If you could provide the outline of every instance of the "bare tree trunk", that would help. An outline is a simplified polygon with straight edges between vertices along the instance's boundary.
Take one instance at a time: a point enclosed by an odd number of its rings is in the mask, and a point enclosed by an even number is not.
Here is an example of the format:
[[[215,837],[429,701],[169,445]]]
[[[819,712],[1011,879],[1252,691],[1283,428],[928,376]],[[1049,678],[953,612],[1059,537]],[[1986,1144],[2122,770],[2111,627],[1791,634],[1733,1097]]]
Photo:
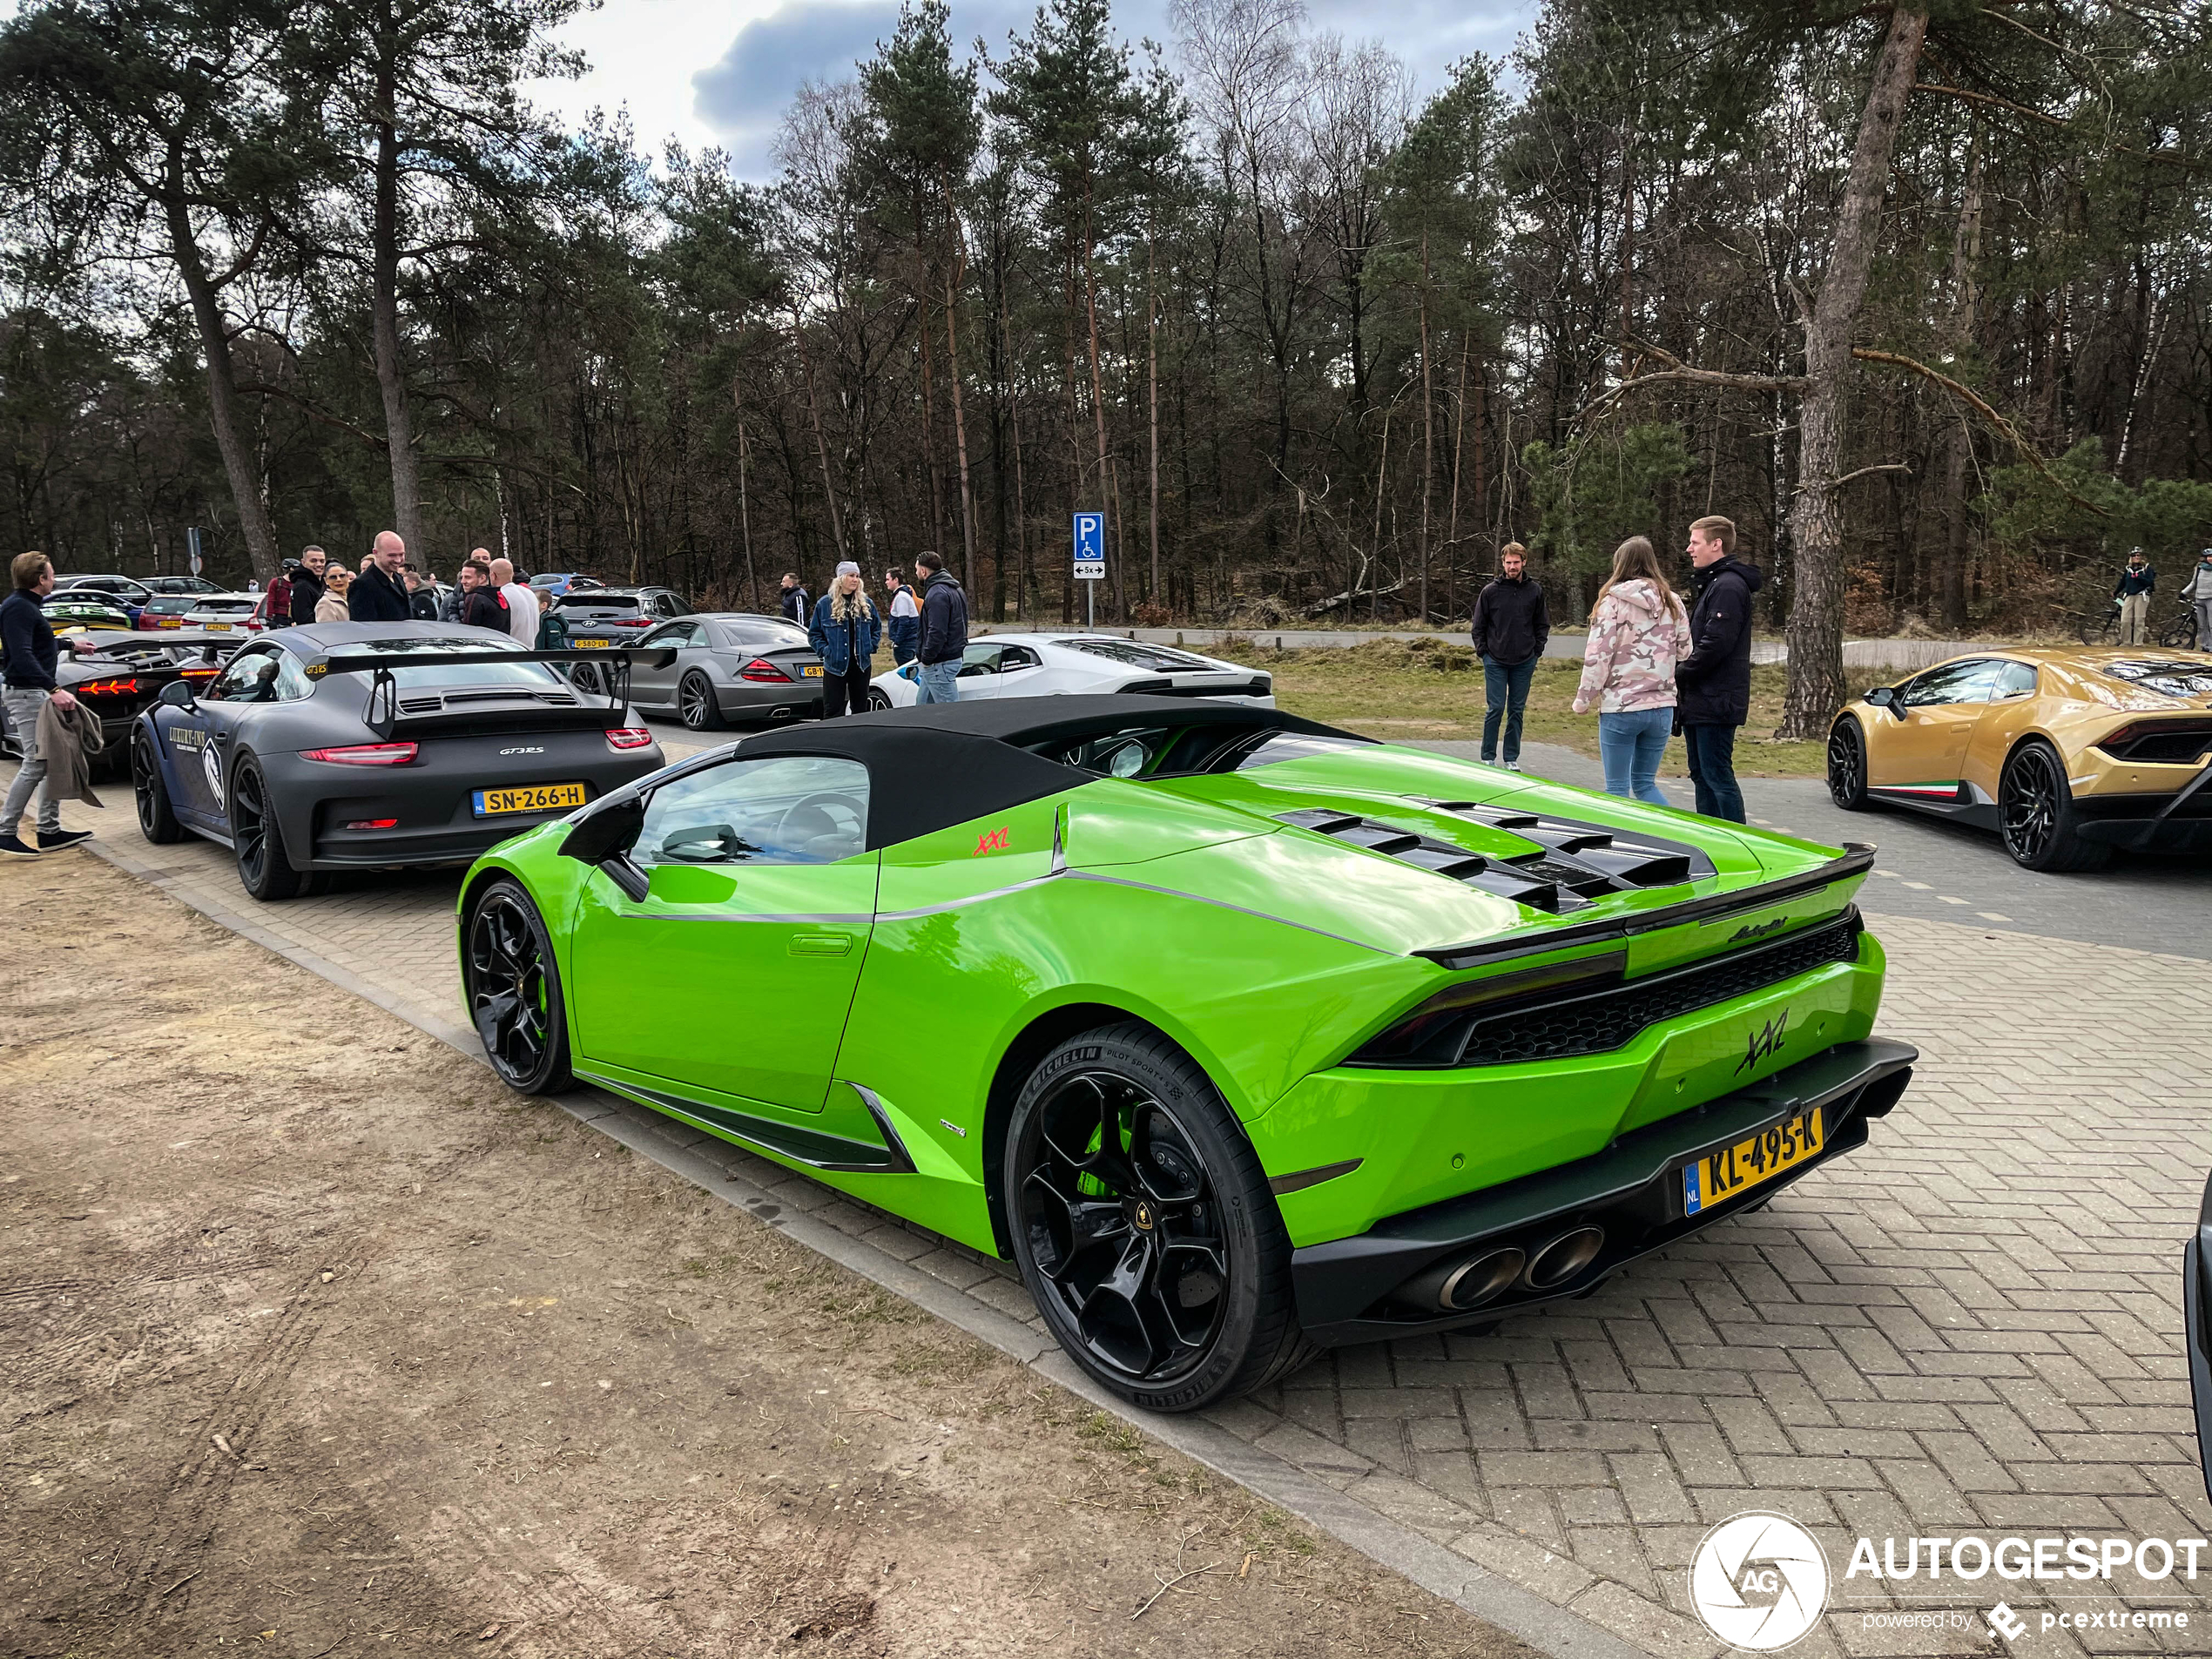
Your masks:
[[[228,330],[219,300],[218,286],[206,270],[187,205],[180,147],[172,144],[166,165],[163,204],[172,253],[185,285],[206,367],[211,425],[233,496],[252,569],[263,583],[273,581],[280,569],[279,552],[259,469],[239,430],[238,395]]]
[[[792,312],[793,338],[800,360],[809,414],[814,433],[819,466],[839,561],[843,562],[847,556],[835,489],[832,479],[826,442],[809,356],[804,341],[804,328],[797,311]]]
[[[1456,577],[1459,511],[1464,450],[1467,371],[1472,343],[1472,333],[1462,335],[1462,356],[1454,413],[1454,428],[1445,561],[1446,604],[1447,611],[1456,620],[1459,614],[1456,590]]]
[[[1425,230],[1422,240],[1422,282],[1420,305],[1421,365],[1423,397],[1423,442],[1422,496],[1420,529],[1419,599],[1420,620],[1426,624],[1430,619],[1431,507],[1433,497],[1434,448],[1433,431],[1433,395],[1429,325],[1429,241]]]
[[[1102,512],[1113,512],[1117,529],[1120,514],[1110,503],[1111,482],[1108,469],[1109,453],[1104,408],[1089,192],[1087,184],[1082,270],[1088,330],[1089,364],[1093,395]],[[1115,586],[1123,622],[1127,620],[1125,597],[1122,593],[1120,560],[1116,559]]]
[[[1955,635],[1964,632],[1968,623],[1965,578],[1968,541],[1966,479],[1973,438],[1963,417],[1954,421],[1947,437],[1943,502],[1943,539],[1937,574],[1939,612],[1943,626]],[[1973,340],[1978,311],[1977,274],[1979,256],[1982,208],[1982,159],[1980,124],[1975,121],[1954,248],[1952,310],[1950,332],[1954,355],[1963,354]]]
[[[1370,623],[1379,622],[1381,584],[1381,536],[1386,480],[1389,431],[1394,410],[1394,402],[1386,408],[1386,420],[1381,436],[1375,493],[1375,510],[1371,556],[1368,562],[1372,576]],[[1356,592],[1351,603],[1356,610]]]
[[[760,599],[758,577],[750,536],[747,478],[749,448],[746,428],[743,418],[742,381],[732,380],[733,403],[738,412],[738,483],[742,551],[745,563],[747,587],[746,604],[748,607],[757,607]]]
[[[1790,680],[1781,737],[1804,740],[1822,738],[1844,695],[1841,644],[1844,585],[1843,529],[1837,506],[1843,421],[1852,370],[1851,340],[1875,249],[1891,163],[1928,27],[1927,14],[1899,7],[1892,15],[1890,28],[1875,64],[1823,285],[1805,323],[1807,385],[1799,408],[1799,489],[1790,516],[1794,584],[1788,631]]]
[[[1159,413],[1156,249],[1151,224],[1148,221],[1147,251],[1149,471],[1149,492],[1150,602],[1157,606],[1162,604],[1159,528]]]
[[[397,24],[388,4],[380,9],[378,23],[377,107],[374,113],[375,144],[372,233],[372,320],[374,368],[382,402],[394,503],[394,525],[411,557],[428,560],[421,521],[422,496],[418,459],[415,451],[400,338],[396,288],[399,266],[398,143],[396,126]]]
[[[956,293],[965,276],[967,260],[964,240],[948,178],[942,181],[949,239],[952,245],[945,292],[945,320],[948,341],[948,378],[954,423],[963,535],[962,583],[973,587],[976,536],[976,516],[971,483],[956,327]]]

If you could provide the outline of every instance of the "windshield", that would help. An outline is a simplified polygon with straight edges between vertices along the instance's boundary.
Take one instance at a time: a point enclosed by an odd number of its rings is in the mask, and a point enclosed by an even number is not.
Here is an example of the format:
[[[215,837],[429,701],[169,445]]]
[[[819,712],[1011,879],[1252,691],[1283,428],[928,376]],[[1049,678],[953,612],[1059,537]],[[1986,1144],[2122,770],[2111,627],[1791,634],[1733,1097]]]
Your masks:
[[[721,619],[714,625],[732,644],[749,647],[765,645],[806,647],[810,643],[806,631],[792,624],[774,618],[745,617]]]
[[[142,609],[158,615],[181,615],[196,608],[194,600],[190,597],[156,596],[147,601]]]

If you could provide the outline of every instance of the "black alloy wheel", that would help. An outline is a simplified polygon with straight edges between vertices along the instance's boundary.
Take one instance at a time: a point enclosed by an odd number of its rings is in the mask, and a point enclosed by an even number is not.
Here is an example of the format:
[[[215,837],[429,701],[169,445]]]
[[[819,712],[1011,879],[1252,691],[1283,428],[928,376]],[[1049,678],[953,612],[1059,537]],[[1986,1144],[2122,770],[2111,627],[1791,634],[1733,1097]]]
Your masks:
[[[1008,1123],[1005,1172],[1006,1214],[1022,1275],[1060,1344],[1094,1379],[1130,1401],[1156,1410],[1187,1412],[1263,1385],[1312,1356],[1292,1314],[1287,1236],[1255,1153],[1204,1073],[1155,1030],[1130,1024],[1088,1033],[1046,1055],[1026,1083]]]
[[[1845,716],[1831,728],[1827,745],[1827,784],[1833,803],[1842,810],[1854,812],[1865,810],[1869,802],[1866,786],[1867,772],[1865,735],[1858,719]]]
[[[266,903],[298,897],[305,884],[303,874],[288,860],[265,778],[259,765],[250,757],[239,762],[233,772],[229,792],[229,814],[234,856],[241,882],[252,897]]]
[[[142,730],[134,732],[131,752],[131,760],[137,816],[143,835],[152,844],[170,845],[183,840],[185,832],[174,814],[149,736]]]
[[[489,1062],[503,1082],[522,1092],[542,1095],[561,1092],[573,1086],[563,996],[550,941],[527,891],[511,878],[500,878],[485,889],[470,909],[465,932],[465,994],[470,1016]]]
[[[2110,846],[2086,840],[2079,835],[2078,819],[2059,755],[2048,744],[2039,739],[2024,744],[2008,759],[2000,779],[1998,804],[2000,829],[2006,851],[2022,867],[2039,872],[2060,873],[2095,869],[2108,861]]]
[[[719,730],[725,724],[713,688],[705,675],[694,671],[685,675],[680,683],[678,696],[679,715],[684,725],[692,731]]]

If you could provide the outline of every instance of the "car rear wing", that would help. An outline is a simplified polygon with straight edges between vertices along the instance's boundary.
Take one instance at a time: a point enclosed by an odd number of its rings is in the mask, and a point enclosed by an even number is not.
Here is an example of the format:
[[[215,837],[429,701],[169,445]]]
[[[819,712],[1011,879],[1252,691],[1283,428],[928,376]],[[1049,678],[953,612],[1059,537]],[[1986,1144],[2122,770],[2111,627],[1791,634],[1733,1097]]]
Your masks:
[[[628,708],[632,662],[641,660],[656,668],[668,667],[677,658],[675,651],[609,648],[485,653],[456,651],[444,657],[434,652],[363,653],[333,656],[307,664],[308,676],[319,678],[333,673],[370,673],[373,677],[366,721],[382,740],[389,741],[402,725],[455,725],[452,717],[409,719],[401,707],[394,671],[402,668],[433,668],[441,661],[540,662],[556,666],[590,667],[591,674],[564,673],[581,694],[606,698],[604,709],[581,711],[590,717],[578,724],[596,723],[610,729]],[[484,712],[470,715],[463,725],[484,725]],[[550,711],[534,711],[533,717],[543,720]]]

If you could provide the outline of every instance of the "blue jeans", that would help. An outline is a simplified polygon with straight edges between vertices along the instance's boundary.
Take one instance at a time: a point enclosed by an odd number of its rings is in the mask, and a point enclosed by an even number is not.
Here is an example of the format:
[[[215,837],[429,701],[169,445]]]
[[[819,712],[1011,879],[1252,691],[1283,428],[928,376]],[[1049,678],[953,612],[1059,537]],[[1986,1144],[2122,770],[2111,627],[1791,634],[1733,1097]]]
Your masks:
[[[1501,722],[1504,725],[1503,760],[1509,765],[1519,760],[1525,709],[1536,664],[1534,658],[1508,665],[1486,655],[1482,659],[1485,671],[1486,709],[1480,759],[1488,764],[1498,759]]]
[[[1649,710],[1600,713],[1599,738],[1607,793],[1662,806],[1672,805],[1655,781],[1671,731],[1675,709],[1670,705]]]
[[[1686,724],[1683,728],[1689,773],[1695,786],[1696,809],[1700,814],[1740,824],[1745,821],[1743,800],[1733,771],[1733,751],[1737,728],[1732,725]]]
[[[917,705],[936,703],[953,704],[958,701],[957,678],[962,664],[961,659],[956,658],[943,663],[922,664],[919,670]]]

